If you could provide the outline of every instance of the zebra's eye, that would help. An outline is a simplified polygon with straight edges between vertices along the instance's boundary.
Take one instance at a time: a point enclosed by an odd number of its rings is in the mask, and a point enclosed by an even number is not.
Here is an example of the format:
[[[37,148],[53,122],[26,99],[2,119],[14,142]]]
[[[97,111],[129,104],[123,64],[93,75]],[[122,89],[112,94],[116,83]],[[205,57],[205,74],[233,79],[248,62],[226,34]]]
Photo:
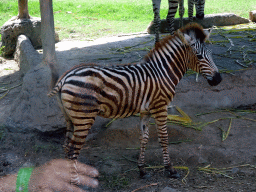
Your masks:
[[[197,54],[197,58],[200,60],[203,59],[202,55],[201,54]]]

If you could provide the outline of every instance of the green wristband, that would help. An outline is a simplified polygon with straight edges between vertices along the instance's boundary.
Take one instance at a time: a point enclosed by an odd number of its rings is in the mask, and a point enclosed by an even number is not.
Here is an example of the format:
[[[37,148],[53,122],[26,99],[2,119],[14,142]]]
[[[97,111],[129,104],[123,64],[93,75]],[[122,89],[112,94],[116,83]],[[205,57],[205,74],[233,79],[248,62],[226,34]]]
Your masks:
[[[16,184],[16,192],[28,192],[28,186],[30,178],[31,175],[34,169],[35,168],[29,167],[25,168],[21,168],[18,173]]]

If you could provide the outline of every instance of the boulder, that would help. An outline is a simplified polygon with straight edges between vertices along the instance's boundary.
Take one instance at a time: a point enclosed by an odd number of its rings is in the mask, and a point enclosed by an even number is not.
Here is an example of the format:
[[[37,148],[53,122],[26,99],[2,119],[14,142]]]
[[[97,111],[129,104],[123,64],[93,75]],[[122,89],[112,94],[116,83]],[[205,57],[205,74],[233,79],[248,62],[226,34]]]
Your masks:
[[[247,23],[251,22],[248,19],[244,18],[232,13],[223,13],[219,14],[213,14],[205,15],[205,18],[202,20],[195,17],[193,18],[193,22],[196,22],[200,24],[205,28],[209,28],[213,26],[225,26],[241,24]],[[167,33],[167,24],[166,20],[161,20],[161,23],[159,29],[161,34],[162,33]],[[155,34],[155,29],[153,21],[152,21],[149,26],[148,25],[147,32],[150,34]],[[180,20],[179,18],[176,18],[174,22],[174,26],[175,30],[179,29],[180,28],[179,24]],[[183,18],[183,24],[184,26],[189,23],[189,19],[187,18]]]
[[[15,61],[17,62],[21,72],[23,76],[24,75],[29,71],[31,67],[34,67],[41,62],[41,58],[42,59],[38,52],[36,51],[32,45],[30,40],[27,36],[23,35],[19,35],[17,41],[16,50],[14,56]]]
[[[22,88],[18,95],[15,96],[15,99],[11,105],[7,108],[5,110],[3,115],[0,115],[0,125],[4,124],[10,132],[28,132],[32,130],[37,130],[42,132],[55,131],[66,127],[65,120],[55,97],[50,98],[46,95],[50,90],[49,86],[51,79],[51,75],[50,68],[42,62],[42,55],[37,52],[32,45],[32,43],[28,37],[24,35],[20,35],[17,39],[17,47],[15,53],[15,60],[18,62],[23,78]],[[97,120],[93,126],[95,127],[88,138],[89,139],[94,136],[94,131],[103,126],[110,120],[99,117],[96,117]],[[59,62],[57,68],[59,68],[62,73],[73,66],[63,65],[63,62]]]
[[[256,10],[249,12],[249,18],[252,22],[256,22]]]
[[[15,52],[17,39],[19,35],[24,34],[29,38],[34,48],[37,49],[42,47],[41,36],[41,20],[42,19],[33,17],[35,18],[25,19],[17,19],[17,17],[13,17],[4,24],[1,29],[2,41],[2,45],[0,46],[4,46],[3,51],[3,56],[8,57],[12,57],[14,52]],[[59,35],[55,34],[55,41],[58,42],[59,40],[58,36]]]
[[[15,127],[15,131],[25,132],[32,129],[36,129],[43,132],[48,131],[53,131],[65,127],[65,122],[62,114],[59,108],[55,97],[51,98],[46,97],[49,91],[50,79],[51,81],[50,71],[49,67],[42,64],[40,64],[35,67],[29,70],[24,76],[23,81],[22,88],[19,94],[14,101],[10,109],[5,125],[9,130]]]

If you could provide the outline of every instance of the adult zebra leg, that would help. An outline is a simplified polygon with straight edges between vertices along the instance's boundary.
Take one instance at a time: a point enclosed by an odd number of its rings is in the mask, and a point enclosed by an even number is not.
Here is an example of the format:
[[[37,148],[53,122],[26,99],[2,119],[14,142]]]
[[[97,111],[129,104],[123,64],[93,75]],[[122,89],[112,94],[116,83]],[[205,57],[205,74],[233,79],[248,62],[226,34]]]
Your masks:
[[[189,21],[190,23],[193,22],[193,12],[194,4],[194,0],[188,0],[188,11]]]
[[[166,20],[167,24],[167,28],[171,35],[173,34],[175,30],[174,27],[174,17],[177,11],[178,5],[178,0],[170,0],[168,1],[169,5],[169,9],[168,14]]]
[[[199,1],[195,1],[196,13],[196,18],[200,19],[204,19],[204,12],[205,0],[197,0]]]
[[[184,8],[184,0],[180,0],[179,3],[179,9],[180,23],[180,27],[179,25],[180,28],[183,27],[183,18],[185,9]]]
[[[150,114],[148,113],[141,113],[140,116],[140,149],[141,149],[139,158],[138,162],[138,166],[140,173],[140,177],[144,179],[144,178],[148,178],[151,176],[145,172],[145,150],[149,137],[149,131],[148,127],[150,116]]]
[[[160,6],[161,0],[152,0],[153,7],[154,19],[155,35],[155,43],[159,42],[159,31],[160,21],[161,23],[160,18]]]
[[[180,176],[177,172],[173,167],[171,161],[170,163],[170,159],[168,151],[168,136],[166,122],[167,124],[167,109],[160,109],[157,114],[154,115],[155,121],[157,125],[157,129],[159,141],[161,145],[163,154],[163,160],[165,168],[166,175],[169,177],[174,178],[179,178]]]

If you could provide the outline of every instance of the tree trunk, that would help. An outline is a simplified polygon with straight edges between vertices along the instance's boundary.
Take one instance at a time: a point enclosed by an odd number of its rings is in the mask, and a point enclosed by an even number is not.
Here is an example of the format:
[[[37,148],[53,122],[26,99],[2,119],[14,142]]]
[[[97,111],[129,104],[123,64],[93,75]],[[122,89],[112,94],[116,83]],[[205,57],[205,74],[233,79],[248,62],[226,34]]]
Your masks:
[[[18,16],[19,19],[28,19],[30,18],[28,10],[28,0],[18,0],[19,13]]]
[[[55,50],[55,41],[54,22],[52,0],[40,0],[41,23],[41,35],[43,51],[43,62],[50,67],[52,74],[52,79],[51,88],[54,86],[58,78],[57,66],[57,60]]]

